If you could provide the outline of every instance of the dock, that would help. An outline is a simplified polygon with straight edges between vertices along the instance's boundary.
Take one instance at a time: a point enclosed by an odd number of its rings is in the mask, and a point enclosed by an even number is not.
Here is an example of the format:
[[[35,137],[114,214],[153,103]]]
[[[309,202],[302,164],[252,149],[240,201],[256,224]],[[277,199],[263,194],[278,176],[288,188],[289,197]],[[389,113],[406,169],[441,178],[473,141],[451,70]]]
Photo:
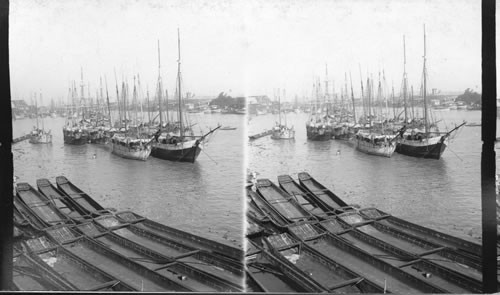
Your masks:
[[[18,143],[22,141],[26,140],[30,138],[30,134],[26,134],[24,135],[13,139],[12,142],[13,144]]]
[[[272,134],[272,130],[268,130],[254,135],[249,136],[249,140],[255,140]]]
[[[253,187],[247,187],[248,219],[246,266],[248,289],[264,292],[292,292],[410,293],[480,293],[482,289],[482,246],[477,242],[462,239],[415,224],[375,208],[359,208],[351,206],[307,173],[298,173],[298,182],[287,175],[278,176],[279,187],[267,179],[259,179]],[[290,218],[292,212],[304,212],[314,216],[305,218],[306,214],[302,213],[299,218]]]
[[[244,292],[244,284],[243,250],[156,222],[131,211],[113,212],[102,207],[89,195],[82,191],[67,178],[58,176],[54,185],[49,179],[38,179],[36,188],[27,183],[17,183],[14,199],[14,225],[13,290],[24,291],[113,291],[180,292]]]

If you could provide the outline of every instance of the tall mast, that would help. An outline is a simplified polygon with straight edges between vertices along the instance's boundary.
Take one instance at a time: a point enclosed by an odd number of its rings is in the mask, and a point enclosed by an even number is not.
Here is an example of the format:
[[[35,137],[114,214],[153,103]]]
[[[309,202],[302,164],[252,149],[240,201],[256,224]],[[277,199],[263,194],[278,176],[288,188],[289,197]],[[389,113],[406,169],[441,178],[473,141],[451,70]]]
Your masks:
[[[127,96],[128,94],[126,88],[125,83],[126,82],[122,81],[122,96],[124,107],[124,112],[125,130],[129,129],[126,127],[128,126],[127,115]]]
[[[158,90],[157,89],[158,96],[159,110],[160,128],[161,129],[163,125],[162,114],[161,102],[162,98],[161,79],[160,60],[160,43],[158,39],[158,86],[157,84]]]
[[[344,93],[346,100],[346,102],[344,106],[342,107],[345,108],[347,112],[349,104],[348,100],[348,96],[347,79],[347,74],[345,71],[344,75],[345,73]]]
[[[181,74],[180,67],[181,63],[180,48],[180,38],[179,27],[178,29],[178,101],[179,107],[178,105],[179,119],[180,129],[180,133],[181,139],[184,135],[183,124],[182,111],[181,96],[182,98],[181,89]]]
[[[107,83],[107,78],[105,77],[106,93],[107,106],[108,110],[108,115],[109,119],[110,127],[112,127],[112,120],[111,116],[110,107],[109,97]]]
[[[147,99],[146,97],[147,101],[148,117],[148,125],[152,124],[151,123],[150,112],[149,95],[149,90],[147,86]]]
[[[138,124],[138,116],[137,111],[138,113],[137,106],[138,106],[137,99],[136,81],[135,78],[136,80],[135,74],[133,78],[134,83],[133,92],[133,101],[132,103],[134,106],[135,113],[134,118],[134,125],[137,126]]]
[[[393,112],[394,118],[393,118],[395,121],[396,117],[396,106],[394,92],[394,84],[392,81],[392,100]]]
[[[88,109],[90,114],[92,113],[93,107],[93,99],[91,98],[90,89],[90,82],[88,82],[88,89],[87,93],[88,93],[89,104]],[[86,106],[87,108],[87,105]],[[90,115],[89,116],[90,118]]]
[[[42,94],[40,89],[40,100],[42,104],[43,99],[42,98]],[[41,120],[42,122],[42,129],[44,129],[44,123],[43,116]],[[38,121],[38,114],[37,116],[37,123]],[[36,97],[35,98],[36,100]],[[37,124],[38,126],[38,123]]]
[[[414,99],[413,88],[413,84],[411,87],[411,99],[410,97],[411,104],[411,108],[412,118],[415,119],[416,117],[415,118],[414,103]]]
[[[168,103],[169,105],[168,98],[168,89],[165,89],[165,94],[166,94],[165,98],[165,102],[166,116],[167,122],[170,122],[169,117],[169,110]]]
[[[387,91],[387,85],[385,75],[385,70],[382,71],[383,77],[383,94],[385,102],[385,108],[386,106],[385,113],[385,119],[388,119],[390,115],[389,112],[388,106]]]
[[[140,76],[138,72],[137,76],[138,94],[137,93],[138,100],[140,104],[140,121],[142,125],[144,122],[143,102],[143,93],[140,82]],[[139,91],[140,93],[140,99],[139,96]]]
[[[366,103],[364,97],[364,92],[363,81],[361,69],[360,64],[359,67],[360,75],[361,91],[361,95],[363,110],[364,117],[366,118],[367,114],[366,107]]]
[[[428,121],[428,115],[426,97],[426,74],[427,76],[426,67],[426,42],[425,23],[424,25],[424,47],[423,66],[423,93],[424,109],[424,113],[425,131],[427,134],[429,126]]]
[[[82,101],[84,104],[84,91],[83,74],[83,68],[81,68],[81,98],[80,105],[82,105]],[[84,121],[85,117],[85,110],[83,107],[82,112],[82,118]]]
[[[103,100],[103,95],[102,80],[102,76],[100,76],[100,100]],[[99,99],[98,102],[99,104]]]
[[[283,96],[285,100],[286,98],[286,91],[287,90],[283,89]],[[287,123],[286,114],[284,114],[285,122],[285,126],[287,126]]]
[[[36,92],[34,93],[35,107],[35,114],[36,118],[37,130],[39,129],[38,112],[38,110],[37,101]]]
[[[351,72],[350,73],[350,77],[351,91],[351,95],[353,110],[353,118],[355,125],[356,123],[356,118],[355,101],[353,91],[352,79]]]
[[[329,82],[328,79],[328,71],[327,64],[325,64],[325,99],[329,101],[329,94],[328,89],[329,91],[328,82]]]
[[[372,81],[370,81],[370,78],[367,78],[367,87],[366,85],[367,90],[368,106],[368,116],[370,127],[372,126],[372,122],[371,105],[371,97]]]
[[[405,40],[405,36],[403,36],[404,54],[404,64],[403,83],[403,90],[404,108],[404,120],[406,124],[408,118],[407,113],[407,82],[406,63],[406,53]]]
[[[118,128],[121,128],[122,120],[121,104],[120,102],[119,95],[119,91],[117,82],[116,71],[114,72],[115,76],[115,84],[116,92],[117,102],[119,117],[119,121]]]
[[[278,107],[279,121],[279,125],[281,125],[281,110],[280,95],[280,90],[278,87]]]

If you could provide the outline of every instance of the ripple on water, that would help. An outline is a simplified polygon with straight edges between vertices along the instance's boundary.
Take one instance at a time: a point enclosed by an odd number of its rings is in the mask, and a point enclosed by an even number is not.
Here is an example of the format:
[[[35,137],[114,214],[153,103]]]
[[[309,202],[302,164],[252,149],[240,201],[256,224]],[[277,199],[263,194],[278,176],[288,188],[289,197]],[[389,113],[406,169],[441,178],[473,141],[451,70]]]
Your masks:
[[[26,141],[13,145],[14,167],[14,174],[20,177],[19,182],[28,182],[35,186],[37,178],[47,178],[55,184],[55,177],[61,175],[65,176],[107,208],[114,208],[119,211],[130,210],[161,223],[222,242],[241,246],[242,234],[243,198],[242,193],[243,177],[243,136],[244,116],[234,115],[209,115],[199,117],[204,120],[203,126],[229,125],[238,127],[236,131],[226,132],[218,132],[213,138],[194,164],[173,162],[150,158],[146,162],[127,160],[110,153],[110,148],[102,145],[90,145],[76,146],[64,145],[62,135],[63,118],[48,118],[44,121],[45,127],[51,129],[53,134],[53,143],[49,145],[32,145]],[[32,120],[27,119],[14,121],[14,137],[19,136],[31,129],[33,124]],[[208,232],[209,227],[218,232]]]
[[[358,204],[362,207],[376,207],[394,215],[431,228],[468,239],[472,238],[477,239],[481,236],[480,177],[481,142],[478,128],[462,128],[440,160],[419,159],[394,153],[392,159],[367,155],[356,150],[348,143],[340,141],[318,142],[307,141],[305,129],[306,114],[287,114],[287,121],[295,126],[296,136],[295,141],[278,143],[267,137],[250,142],[248,149],[249,156],[248,163],[250,170],[260,172],[259,177],[268,178],[276,182],[278,175],[289,174],[297,180],[297,173],[303,171],[307,172],[350,204]],[[460,123],[464,120],[471,121],[480,121],[480,112],[451,111],[442,114],[444,121],[450,126]],[[255,117],[250,121],[249,134],[258,133],[274,124],[275,116],[270,114]]]

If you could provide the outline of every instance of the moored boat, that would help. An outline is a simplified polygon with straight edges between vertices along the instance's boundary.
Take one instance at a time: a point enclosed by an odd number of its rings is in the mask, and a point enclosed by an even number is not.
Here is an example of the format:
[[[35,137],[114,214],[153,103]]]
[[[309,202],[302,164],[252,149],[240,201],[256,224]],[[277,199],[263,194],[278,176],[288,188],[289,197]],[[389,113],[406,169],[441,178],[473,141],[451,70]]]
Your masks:
[[[63,132],[64,142],[65,144],[76,145],[83,145],[87,143],[88,143],[89,139],[88,133],[83,130],[81,126],[76,125],[70,126],[71,125],[67,125],[63,127]]]
[[[124,158],[138,160],[146,161],[151,153],[151,144],[152,140],[148,139],[136,138],[127,136],[120,134],[114,134],[111,139],[112,149],[112,153],[113,153]]]
[[[278,88],[278,114],[279,120],[272,129],[272,131],[271,138],[279,140],[280,139],[294,139],[295,137],[295,131],[293,126],[291,127],[287,126],[286,119],[286,113],[285,116],[285,121],[286,122],[282,123],[281,118],[281,106],[279,90]]]
[[[295,131],[293,127],[287,127],[286,125],[276,124],[272,129],[271,139],[294,139],[295,137]]]
[[[355,135],[356,149],[367,154],[386,157],[391,157],[394,152],[396,148],[395,135],[391,135],[377,134],[360,131]]]
[[[427,81],[426,56],[426,43],[425,26],[424,28],[424,45],[423,68],[423,91],[424,113],[424,128],[423,132],[420,132],[413,130],[408,135],[400,131],[401,137],[396,148],[396,152],[405,155],[420,158],[440,159],[448,144],[450,134],[466,124],[466,122],[459,125],[450,131],[445,133],[440,133],[438,127],[430,121],[430,118],[428,113],[426,89]]]
[[[180,57],[180,37],[178,34],[178,52],[179,56],[178,60],[177,83],[178,104],[177,121],[173,121],[173,118],[169,118],[167,113],[167,123],[163,125],[161,103],[161,79],[159,75],[158,83],[160,127],[161,132],[155,136],[155,139],[152,143],[152,148],[151,155],[156,158],[178,162],[187,162],[194,163],[210,135],[221,127],[219,126],[208,131],[208,132],[199,136],[195,135],[191,125],[187,120],[187,115],[183,109],[183,104],[181,85],[182,80],[180,66],[181,62]]]
[[[57,188],[74,202],[78,204],[81,211],[80,213],[84,215],[90,215],[95,217],[100,216],[104,214],[109,214],[109,211],[105,209],[87,194],[77,187],[64,176],[57,176],[56,179]]]
[[[39,127],[38,113],[38,109],[36,101],[36,95],[35,97],[35,106],[36,124],[36,128],[34,125],[33,129],[29,135],[29,142],[35,144],[43,144],[52,143],[52,137],[51,130],[47,131],[44,129],[43,124],[43,117],[42,120],[42,128]],[[40,96],[41,98],[41,93]]]
[[[293,223],[302,221],[315,220],[314,216],[303,208],[294,198],[276,186],[274,183],[267,179],[258,179],[256,185],[257,191],[280,215],[285,218],[290,222]]]
[[[29,142],[35,144],[43,144],[52,143],[52,135],[50,130],[46,131],[42,129],[35,128],[31,131],[30,135]]]

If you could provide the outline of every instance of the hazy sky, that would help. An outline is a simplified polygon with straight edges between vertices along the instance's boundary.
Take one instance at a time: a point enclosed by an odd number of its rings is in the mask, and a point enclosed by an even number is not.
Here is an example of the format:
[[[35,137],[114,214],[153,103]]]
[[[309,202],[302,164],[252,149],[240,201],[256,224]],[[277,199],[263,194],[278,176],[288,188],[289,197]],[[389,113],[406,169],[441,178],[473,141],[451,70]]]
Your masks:
[[[69,84],[75,81],[80,85],[80,68],[83,67],[85,85],[90,83],[91,95],[95,95],[100,76],[106,77],[111,98],[115,99],[115,69],[120,83],[124,77],[131,85],[134,75],[139,74],[144,91],[154,91],[158,74],[157,43],[160,39],[162,79],[170,93],[174,92],[177,65],[177,27],[181,33],[181,52],[184,89],[200,96],[214,96],[223,91],[235,95],[272,95],[275,88],[285,89],[289,100],[296,94],[302,96],[311,94],[313,80],[318,77],[325,81],[325,64],[328,64],[328,79],[335,82],[336,92],[344,82],[344,74],[352,72],[355,95],[360,91],[360,66],[364,80],[368,73],[375,77],[384,69],[388,85],[394,82],[395,91],[399,92],[403,71],[403,35],[406,35],[407,70],[409,81],[416,88],[420,87],[422,72],[423,40],[423,25],[426,24],[429,86],[444,91],[462,91],[467,87],[481,89],[481,30],[480,1],[358,0],[260,0],[236,1],[210,0],[123,1],[113,0],[50,0],[44,1],[18,0],[11,2],[10,21],[10,52],[11,82],[13,97],[29,100],[31,93],[42,91],[46,104],[50,98],[67,100]]]

